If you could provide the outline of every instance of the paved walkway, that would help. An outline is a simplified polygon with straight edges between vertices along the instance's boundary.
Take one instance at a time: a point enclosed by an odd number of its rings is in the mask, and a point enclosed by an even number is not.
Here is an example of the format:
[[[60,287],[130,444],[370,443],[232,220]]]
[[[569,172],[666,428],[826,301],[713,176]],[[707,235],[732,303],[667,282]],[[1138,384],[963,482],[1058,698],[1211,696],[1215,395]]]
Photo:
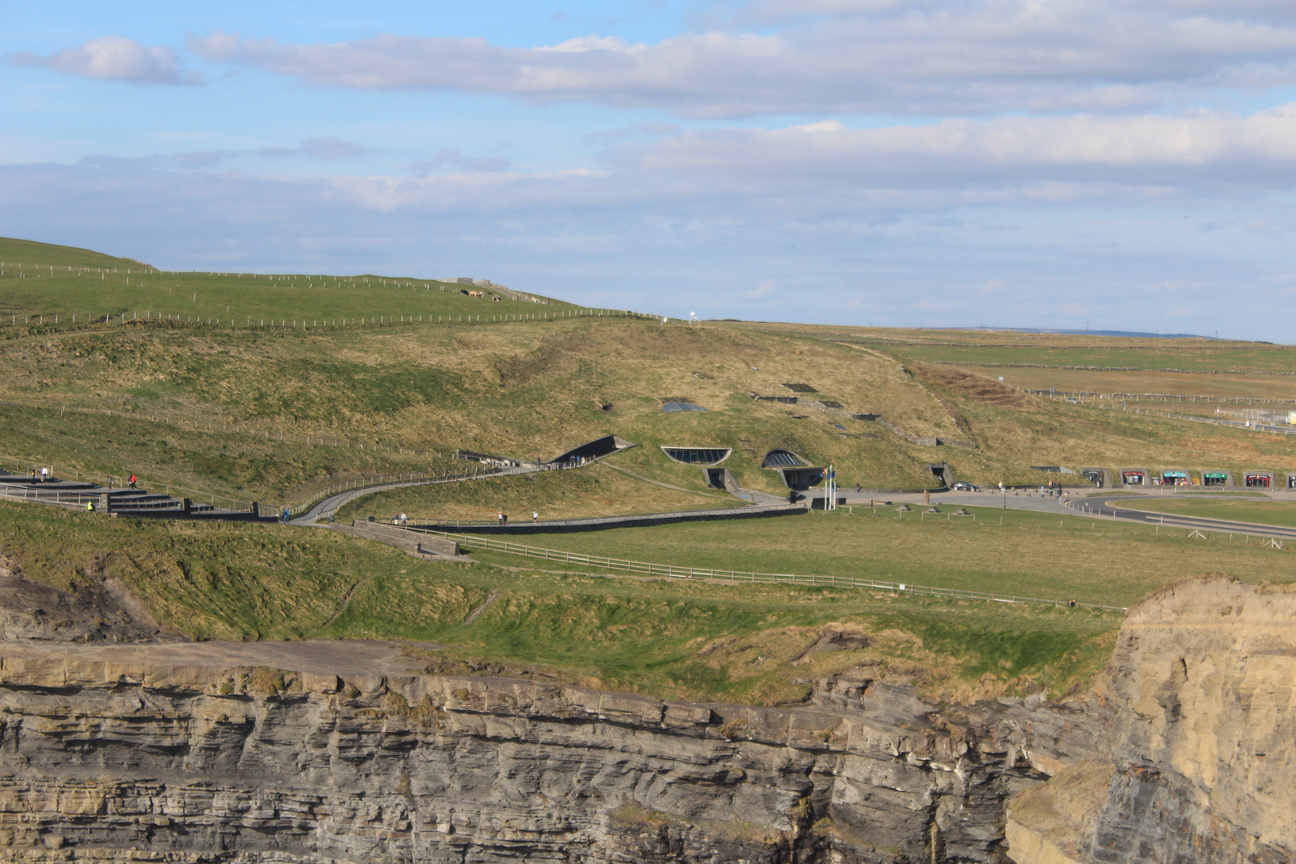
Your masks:
[[[530,465],[525,466],[506,468],[490,474],[473,475],[443,479],[429,479],[395,482],[362,487],[338,493],[323,499],[311,507],[306,513],[290,520],[290,524],[318,527],[323,527],[317,521],[335,512],[349,501],[385,490],[417,486],[462,482],[533,473],[544,470],[549,470]]]

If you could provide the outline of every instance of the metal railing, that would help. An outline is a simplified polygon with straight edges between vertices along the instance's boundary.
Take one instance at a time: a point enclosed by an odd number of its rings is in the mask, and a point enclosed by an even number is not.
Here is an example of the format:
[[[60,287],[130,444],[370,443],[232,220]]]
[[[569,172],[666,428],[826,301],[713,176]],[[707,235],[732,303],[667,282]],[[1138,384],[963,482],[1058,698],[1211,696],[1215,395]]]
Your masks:
[[[952,599],[961,599],[1067,607],[1072,605],[1072,601],[1055,600],[909,584],[847,576],[832,576],[766,573],[680,566],[620,559],[531,546],[480,536],[465,535],[412,527],[403,529],[415,533],[430,535],[457,542],[462,547],[473,547],[536,559],[583,565],[642,575],[755,583],[781,583],[814,586],[860,588]],[[1075,602],[1073,607],[1125,613],[1127,607]]]

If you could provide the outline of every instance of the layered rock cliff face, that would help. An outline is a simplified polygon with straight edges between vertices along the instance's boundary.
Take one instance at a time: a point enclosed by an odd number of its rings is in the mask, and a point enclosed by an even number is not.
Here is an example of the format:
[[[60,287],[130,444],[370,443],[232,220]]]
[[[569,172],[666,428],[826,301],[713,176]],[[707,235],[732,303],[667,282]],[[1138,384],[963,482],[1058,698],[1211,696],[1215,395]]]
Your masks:
[[[940,711],[901,688],[841,677],[825,683],[811,705],[774,709],[684,703],[528,681],[410,674],[414,662],[388,643],[5,644],[0,656],[0,861],[148,861],[258,864],[551,861],[558,862],[1017,862],[1027,864],[1288,862],[1296,859],[1296,711],[1296,592],[1211,577],[1166,587],[1133,609],[1095,694],[1067,706],[1008,701]]]
[[[17,861],[328,862],[493,862],[510,860],[581,862],[1002,861],[1002,806],[1010,794],[1046,776],[1040,769],[1073,760],[1093,744],[1079,715],[999,704],[977,718],[944,716],[906,692],[858,682],[815,706],[775,709],[681,703],[516,680],[398,675],[362,676],[162,663],[190,646],[35,648],[5,645],[0,678],[0,840]]]
[[[1063,770],[1047,784],[1020,797],[1012,806],[1008,827],[1014,859],[1022,864],[1172,862],[1190,864],[1276,863],[1296,860],[1296,637],[1296,585],[1255,587],[1220,575],[1177,583],[1155,592],[1129,612],[1111,662],[1096,689],[1096,708],[1102,715],[1104,732],[1095,756]]]

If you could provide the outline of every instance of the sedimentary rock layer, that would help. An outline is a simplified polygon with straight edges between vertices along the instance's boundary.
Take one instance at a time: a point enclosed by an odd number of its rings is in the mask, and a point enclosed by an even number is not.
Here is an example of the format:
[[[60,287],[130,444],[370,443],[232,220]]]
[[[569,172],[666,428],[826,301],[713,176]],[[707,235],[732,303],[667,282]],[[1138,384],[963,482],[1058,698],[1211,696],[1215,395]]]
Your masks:
[[[1003,804],[1010,794],[1045,777],[1039,769],[1072,760],[1091,743],[1081,715],[998,703],[976,718],[944,716],[906,691],[860,682],[854,693],[829,704],[777,709],[683,703],[529,681],[413,675],[323,674],[285,647],[286,671],[260,666],[160,664],[146,658],[200,657],[201,646],[65,647],[60,654],[12,644],[0,665],[0,841],[18,861],[333,862],[491,862],[512,860],[573,862],[994,861],[1001,855]],[[212,652],[226,664],[235,648]]]

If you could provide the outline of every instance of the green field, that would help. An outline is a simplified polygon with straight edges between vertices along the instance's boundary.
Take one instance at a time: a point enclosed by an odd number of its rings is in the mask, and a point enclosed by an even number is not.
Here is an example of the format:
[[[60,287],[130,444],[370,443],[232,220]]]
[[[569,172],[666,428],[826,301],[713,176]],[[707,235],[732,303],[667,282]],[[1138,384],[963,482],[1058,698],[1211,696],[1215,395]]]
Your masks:
[[[1146,500],[1138,499],[1124,505],[1131,509],[1170,514],[1236,521],[1287,527],[1296,527],[1296,502],[1241,500]]]
[[[880,507],[874,517],[867,507],[825,515],[677,525],[515,538],[518,543],[635,561],[752,572],[839,576],[1066,601],[1129,606],[1160,585],[1203,572],[1228,572],[1249,580],[1290,581],[1295,553],[1188,539],[1186,531],[992,508],[965,508],[977,516],[957,517],[948,512],[935,516]],[[522,559],[493,552],[481,554],[489,560]]]

